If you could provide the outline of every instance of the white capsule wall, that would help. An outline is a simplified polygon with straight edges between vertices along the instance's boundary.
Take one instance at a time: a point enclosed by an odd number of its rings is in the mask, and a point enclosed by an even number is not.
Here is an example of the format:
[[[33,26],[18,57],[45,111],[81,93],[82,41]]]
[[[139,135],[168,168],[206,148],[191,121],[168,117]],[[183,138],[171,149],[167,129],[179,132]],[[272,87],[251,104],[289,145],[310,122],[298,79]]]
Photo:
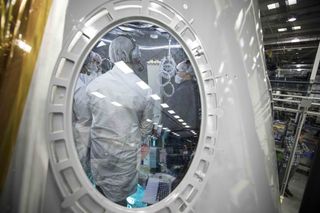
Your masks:
[[[50,61],[42,62],[44,68],[41,72],[41,64],[37,66],[26,108],[30,108],[35,102],[43,107],[37,111],[28,111],[28,116],[24,116],[20,129],[20,134],[30,131],[41,130],[42,134],[27,139],[32,141],[22,159],[14,161],[30,162],[26,166],[33,169],[33,179],[24,172],[24,178],[11,179],[13,185],[15,180],[20,182],[22,186],[7,194],[9,212],[22,212],[26,209],[30,212],[115,212],[200,213],[213,212],[220,213],[279,212],[278,177],[276,169],[274,145],[272,131],[271,102],[268,88],[262,39],[262,31],[257,2],[248,0],[203,0],[199,1],[185,0],[116,0],[112,1],[94,0],[69,0],[68,3],[53,1],[48,23],[41,52],[38,61],[50,57]],[[77,154],[72,131],[72,105],[75,84],[81,67],[90,51],[102,37],[113,28],[131,22],[143,22],[158,26],[167,31],[178,41],[195,70],[201,101],[201,123],[196,150],[192,161],[184,177],[178,185],[169,195],[159,202],[143,208],[127,208],[116,204],[106,198],[93,187],[82,168]],[[37,113],[41,115],[34,126],[28,127],[28,121],[36,118]],[[19,137],[17,148],[22,147],[23,138]],[[26,195],[35,191],[37,192],[32,199]],[[31,165],[35,161],[44,163]],[[55,41],[50,47],[50,41]],[[15,201],[12,197],[18,197]]]

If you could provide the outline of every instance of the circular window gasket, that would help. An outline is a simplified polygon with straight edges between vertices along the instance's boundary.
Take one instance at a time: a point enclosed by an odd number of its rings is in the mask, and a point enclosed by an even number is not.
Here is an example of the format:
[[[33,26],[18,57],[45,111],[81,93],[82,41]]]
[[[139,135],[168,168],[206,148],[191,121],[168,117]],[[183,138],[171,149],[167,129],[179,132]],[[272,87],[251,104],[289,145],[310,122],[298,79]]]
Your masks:
[[[170,6],[161,2],[145,1],[127,4],[126,1],[107,2],[86,17],[73,31],[69,40],[62,50],[57,62],[51,79],[48,100],[49,148],[50,160],[54,176],[63,198],[61,206],[75,212],[83,211],[90,212],[136,212],[142,210],[136,209],[127,209],[115,204],[104,197],[92,187],[89,181],[86,177],[79,161],[73,141],[73,137],[71,129],[71,112],[73,89],[78,72],[84,60],[92,47],[101,36],[115,26],[130,21],[141,21],[159,25],[175,36],[184,49],[195,68],[199,85],[202,107],[201,132],[195,156],[191,165],[186,175],[176,189],[162,201],[149,207],[144,208],[144,211],[157,212],[177,212],[192,211],[191,205],[197,199],[197,195],[202,191],[207,180],[206,176],[212,161],[217,133],[217,117],[219,113],[216,104],[216,99],[214,77],[202,46],[198,38],[188,22]]]

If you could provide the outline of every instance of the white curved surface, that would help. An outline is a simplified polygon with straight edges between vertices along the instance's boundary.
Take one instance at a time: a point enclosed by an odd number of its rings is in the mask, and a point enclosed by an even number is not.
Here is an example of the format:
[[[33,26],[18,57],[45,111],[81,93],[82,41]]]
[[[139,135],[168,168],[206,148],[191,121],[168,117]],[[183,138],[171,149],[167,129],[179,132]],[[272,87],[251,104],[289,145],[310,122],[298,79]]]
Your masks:
[[[186,209],[180,208],[181,212],[199,212],[236,213],[262,212],[269,213],[278,212],[279,199],[274,147],[272,135],[270,102],[264,65],[264,54],[262,50],[262,36],[260,31],[261,27],[256,2],[234,0],[230,1],[212,0],[193,1],[183,0],[158,0],[175,8],[187,20],[198,37],[204,49],[215,79],[215,92],[218,98],[217,102],[218,108],[213,112],[218,116],[216,137],[213,157],[209,159],[211,163],[206,174],[206,180],[195,194],[195,198],[190,202],[183,200],[187,206]],[[41,203],[44,212],[59,212],[79,211],[83,209],[78,206],[70,208],[63,208],[69,201],[63,200],[51,171],[42,170],[43,166],[37,165],[33,175],[42,180],[48,179],[46,189],[35,189],[43,198],[32,201],[23,195],[21,202],[29,205],[27,212],[39,212],[39,208],[33,207],[33,203]],[[87,14],[106,1],[98,0],[70,0],[66,12],[63,42],[68,37],[70,33]],[[35,76],[31,90],[30,94],[33,98],[38,97],[35,103],[43,106],[46,96],[44,86],[38,86]],[[40,159],[41,163],[46,164],[47,156],[43,154],[47,151],[43,145],[40,151],[29,153],[28,157],[34,160]],[[170,206],[159,211],[155,209],[139,209],[139,212],[158,212],[165,213],[174,212],[174,207]],[[32,149],[41,143],[49,139],[41,133],[31,146]],[[137,2],[142,5],[147,4],[147,0],[123,2],[124,6]],[[124,209],[116,207],[112,209],[106,209],[105,212],[124,212]],[[46,125],[47,121],[40,117],[37,127]],[[170,197],[159,203],[165,207],[165,202],[174,199]],[[28,116],[32,117],[40,112],[30,111]],[[201,158],[202,152],[197,151],[196,157]],[[104,198],[100,195],[101,203],[107,203]],[[28,100],[26,109],[33,106]],[[99,193],[93,190],[88,189],[90,194]],[[22,129],[26,128],[27,124],[22,121]],[[119,13],[117,15],[125,17],[126,13]],[[24,208],[24,205],[19,204],[20,210]],[[26,187],[28,183],[24,182],[22,188]],[[53,67],[47,71],[53,73]],[[49,82],[49,78],[41,83]],[[138,210],[130,210],[130,212],[138,212]],[[31,188],[25,192],[32,192]],[[59,30],[63,30],[62,24]],[[192,177],[186,177],[187,181]],[[51,15],[52,19],[57,18]],[[96,32],[87,32],[88,34]],[[80,174],[84,172],[76,172]]]

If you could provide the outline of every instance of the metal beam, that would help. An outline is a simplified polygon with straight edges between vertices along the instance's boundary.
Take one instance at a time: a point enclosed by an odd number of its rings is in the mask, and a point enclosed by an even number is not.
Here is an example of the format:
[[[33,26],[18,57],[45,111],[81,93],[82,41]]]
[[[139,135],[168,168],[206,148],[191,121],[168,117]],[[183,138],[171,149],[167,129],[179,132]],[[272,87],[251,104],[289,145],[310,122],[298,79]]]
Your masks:
[[[290,51],[286,51],[285,54],[282,52],[273,52],[273,55],[280,55],[288,57],[304,57],[309,56],[311,55],[312,57],[316,55],[317,48],[313,49],[309,49],[307,50],[301,49],[303,50]],[[313,60],[312,63],[313,65]]]
[[[298,93],[307,94],[307,90],[303,91],[299,90],[296,90],[284,89],[282,88],[274,87],[273,90],[275,90],[285,92]]]
[[[283,68],[288,68],[292,67],[299,68],[306,68],[311,70],[313,65],[314,64],[285,64],[284,63]]]
[[[283,99],[273,98],[273,101],[284,102],[298,104],[302,101],[295,100],[285,99]]]
[[[277,111],[289,112],[296,113],[301,111],[297,109],[295,109],[283,107],[274,106],[273,109]],[[307,111],[306,113],[307,115],[316,116],[320,116],[320,113],[319,112],[311,111]]]
[[[298,72],[307,71],[307,72],[311,71],[311,69],[301,68],[281,68],[277,69],[277,71],[284,72]],[[270,80],[273,81],[275,80]]]
[[[273,98],[272,100],[275,102],[279,101],[277,102],[282,102],[291,103],[298,104],[302,101],[298,100],[286,99]],[[320,103],[311,103],[312,106],[320,106]]]
[[[320,116],[320,113],[319,112],[309,111],[308,110],[307,115]]]
[[[272,93],[273,96],[286,97],[299,98],[304,99],[319,100],[320,102],[320,98],[315,97],[311,97],[301,96],[293,95],[279,94]]]
[[[315,59],[312,70],[310,80],[311,83],[314,83],[315,78],[319,67],[320,55],[320,41],[319,43],[317,53]]]
[[[307,115],[306,110],[307,112],[307,108],[304,108],[301,113],[299,121],[297,126],[298,126],[295,136],[295,140],[293,148],[291,151],[289,159],[289,164],[287,168],[286,169],[284,179],[281,184],[281,193],[280,193],[283,200],[284,196],[285,190],[287,186],[289,178],[289,175],[291,171],[294,160],[295,155],[297,148],[301,131],[305,122],[306,117]]]
[[[268,33],[269,32],[264,32],[263,38],[265,39],[280,38],[282,37],[283,38],[290,36],[294,36],[296,37],[309,35],[309,36],[313,34],[315,35],[319,34],[320,30],[320,28],[312,28],[308,29],[296,30],[292,31],[291,28],[294,26],[286,27],[287,28],[289,28],[288,31],[284,32],[278,32],[275,28],[276,32]],[[320,20],[319,18],[319,22],[320,24]]]
[[[317,37],[301,37],[297,38],[300,40],[294,41],[295,38],[296,40],[296,37],[292,37],[283,39],[279,39],[271,40],[264,41],[264,45],[266,46],[267,45],[272,45],[285,44],[289,43],[293,44],[294,43],[307,42],[314,41],[318,41],[320,40],[320,36],[315,36]]]
[[[271,83],[277,83],[292,84],[310,84],[310,82],[306,81],[298,81],[282,80],[270,80]],[[313,84],[320,84],[320,82],[313,82]]]
[[[311,18],[313,19],[298,20],[294,22],[294,24],[290,22],[287,22],[283,21],[279,22],[279,20],[278,20],[274,22],[270,22],[266,21],[267,22],[262,22],[262,29],[263,31],[268,30],[272,30],[272,29],[276,30],[279,28],[287,27],[298,26],[307,26],[311,27],[313,26],[317,27],[319,26],[315,26],[319,23],[319,19],[315,18]]]
[[[279,51],[290,50],[294,50],[298,49],[296,50],[305,49],[315,49],[318,47],[315,45],[299,45],[295,46],[281,46],[283,47],[276,46],[270,47],[266,47],[265,50]]]
[[[289,108],[281,107],[274,106],[274,110],[278,111],[291,112],[296,113],[300,111],[297,109],[293,109]]]

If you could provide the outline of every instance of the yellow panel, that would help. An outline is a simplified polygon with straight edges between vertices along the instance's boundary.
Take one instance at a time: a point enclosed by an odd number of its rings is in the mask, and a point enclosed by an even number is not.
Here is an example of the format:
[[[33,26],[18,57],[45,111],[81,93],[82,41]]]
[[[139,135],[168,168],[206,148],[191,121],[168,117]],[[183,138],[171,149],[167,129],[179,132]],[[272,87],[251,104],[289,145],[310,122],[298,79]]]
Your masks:
[[[10,162],[16,141],[19,125],[23,111],[33,73],[40,47],[47,19],[51,5],[51,0],[26,0],[8,1],[0,0],[1,17],[0,48],[0,96],[1,100],[0,109],[0,116],[1,120],[0,125],[0,190],[1,193]],[[9,4],[7,8],[6,4]]]

